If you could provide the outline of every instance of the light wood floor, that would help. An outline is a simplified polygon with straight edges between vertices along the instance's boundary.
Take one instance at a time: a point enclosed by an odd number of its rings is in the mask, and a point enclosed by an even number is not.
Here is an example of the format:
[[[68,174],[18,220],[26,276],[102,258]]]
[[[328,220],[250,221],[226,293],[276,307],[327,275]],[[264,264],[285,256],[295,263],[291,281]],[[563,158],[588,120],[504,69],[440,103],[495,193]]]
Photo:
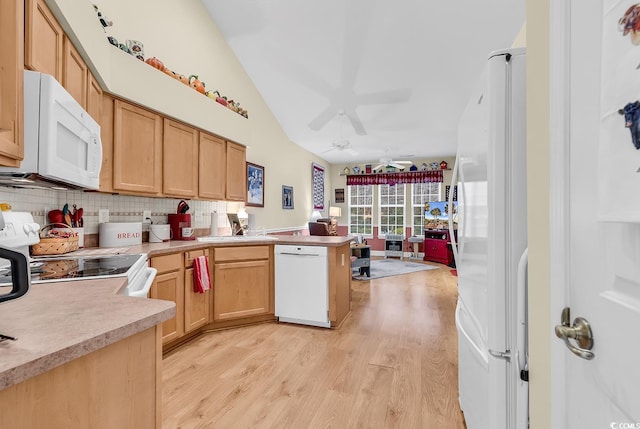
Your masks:
[[[163,365],[163,428],[295,428],[403,428],[450,429],[465,428],[458,404],[457,375],[457,334],[454,321],[454,312],[457,295],[455,278],[446,266],[436,264],[439,269],[369,281],[353,281],[352,313],[338,330],[272,323],[205,334],[164,358]]]

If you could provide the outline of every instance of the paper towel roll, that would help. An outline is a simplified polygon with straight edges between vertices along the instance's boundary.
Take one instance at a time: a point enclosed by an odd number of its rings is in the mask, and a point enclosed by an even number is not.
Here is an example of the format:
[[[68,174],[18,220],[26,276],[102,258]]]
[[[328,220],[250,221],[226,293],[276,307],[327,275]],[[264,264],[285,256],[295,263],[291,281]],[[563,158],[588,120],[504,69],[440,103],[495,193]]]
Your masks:
[[[218,234],[218,215],[216,211],[215,211],[211,213],[211,221],[209,235],[212,236],[217,236]]]

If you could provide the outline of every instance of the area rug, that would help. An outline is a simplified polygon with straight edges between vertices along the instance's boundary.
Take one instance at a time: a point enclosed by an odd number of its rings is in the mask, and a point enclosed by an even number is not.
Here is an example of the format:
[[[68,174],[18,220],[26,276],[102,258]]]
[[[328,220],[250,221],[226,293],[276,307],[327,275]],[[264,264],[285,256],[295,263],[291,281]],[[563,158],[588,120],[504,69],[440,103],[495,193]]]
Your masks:
[[[386,277],[406,274],[439,268],[439,267],[426,264],[397,260],[398,259],[382,259],[380,260],[372,260],[370,268],[370,277],[367,277],[366,274],[359,275],[359,271],[353,271],[353,279],[364,281]]]

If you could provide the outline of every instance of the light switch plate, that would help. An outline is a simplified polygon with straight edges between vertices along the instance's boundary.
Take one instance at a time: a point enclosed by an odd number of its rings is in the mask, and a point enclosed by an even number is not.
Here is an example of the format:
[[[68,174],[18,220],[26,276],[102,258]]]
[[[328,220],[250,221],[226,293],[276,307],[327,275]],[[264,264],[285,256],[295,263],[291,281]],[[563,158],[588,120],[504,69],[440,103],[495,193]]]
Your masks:
[[[143,210],[142,221],[143,225],[145,223],[151,223],[151,210]]]
[[[195,210],[194,213],[195,222],[198,223],[202,223],[203,221],[203,212],[200,210]]]

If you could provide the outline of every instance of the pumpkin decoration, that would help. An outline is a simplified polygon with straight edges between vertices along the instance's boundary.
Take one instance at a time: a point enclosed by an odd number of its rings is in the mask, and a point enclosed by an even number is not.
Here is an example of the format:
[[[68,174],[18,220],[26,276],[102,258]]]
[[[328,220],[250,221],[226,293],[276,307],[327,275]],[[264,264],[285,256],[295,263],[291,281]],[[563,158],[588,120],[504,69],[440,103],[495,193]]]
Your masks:
[[[227,106],[228,104],[226,97],[220,95],[219,91],[213,91],[213,94],[216,96],[215,101],[224,106]]]
[[[163,63],[158,59],[155,57],[150,57],[152,58],[148,58],[145,62],[155,68],[162,71],[165,71],[165,67]]]
[[[205,88],[205,84],[199,80],[197,75],[190,75],[188,81],[189,86],[190,86],[202,94],[205,94],[206,92]]]

